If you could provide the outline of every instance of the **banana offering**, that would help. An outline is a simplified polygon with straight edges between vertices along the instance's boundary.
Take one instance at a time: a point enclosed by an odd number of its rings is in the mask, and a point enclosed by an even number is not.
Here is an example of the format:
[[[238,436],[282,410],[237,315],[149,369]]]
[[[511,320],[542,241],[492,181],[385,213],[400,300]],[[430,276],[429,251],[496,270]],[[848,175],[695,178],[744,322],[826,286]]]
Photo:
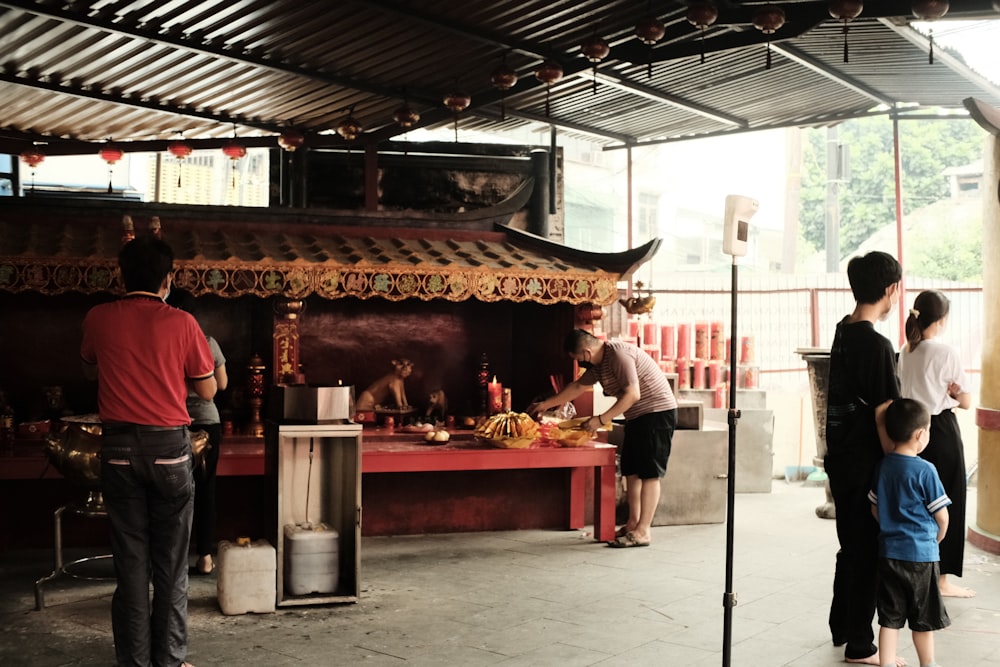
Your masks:
[[[474,435],[497,446],[509,448],[524,448],[530,446],[538,434],[539,426],[527,413],[506,412],[492,416],[475,430]]]

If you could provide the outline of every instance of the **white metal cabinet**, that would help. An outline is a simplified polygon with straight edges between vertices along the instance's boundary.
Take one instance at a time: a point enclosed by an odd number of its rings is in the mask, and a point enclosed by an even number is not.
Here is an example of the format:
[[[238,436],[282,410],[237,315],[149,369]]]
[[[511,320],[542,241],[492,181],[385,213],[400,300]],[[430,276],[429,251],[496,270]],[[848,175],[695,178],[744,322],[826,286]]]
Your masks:
[[[361,480],[361,456],[362,428],[361,424],[278,425],[277,432],[277,534],[276,545],[277,567],[277,606],[357,602],[360,592]],[[339,532],[339,581],[337,590],[332,593],[293,596],[285,593],[283,580],[285,555],[284,528],[286,524],[303,522],[308,520],[314,523],[325,522]],[[310,471],[310,448],[313,452]]]

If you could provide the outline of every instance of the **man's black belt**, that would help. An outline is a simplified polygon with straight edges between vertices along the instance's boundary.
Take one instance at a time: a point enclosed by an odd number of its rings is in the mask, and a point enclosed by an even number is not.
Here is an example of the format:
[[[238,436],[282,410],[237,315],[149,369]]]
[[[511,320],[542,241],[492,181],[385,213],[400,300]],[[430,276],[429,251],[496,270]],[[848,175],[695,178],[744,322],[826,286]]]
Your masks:
[[[132,433],[172,431],[184,430],[187,426],[166,426],[146,425],[126,423],[102,423],[102,434],[111,436]]]

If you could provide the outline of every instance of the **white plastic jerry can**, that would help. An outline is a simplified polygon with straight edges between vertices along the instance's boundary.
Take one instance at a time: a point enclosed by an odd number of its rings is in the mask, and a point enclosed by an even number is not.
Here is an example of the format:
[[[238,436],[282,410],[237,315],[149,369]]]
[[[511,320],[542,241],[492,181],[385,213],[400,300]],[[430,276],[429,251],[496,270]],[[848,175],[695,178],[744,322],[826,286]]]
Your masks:
[[[231,615],[244,614],[249,612],[260,613],[274,612],[276,607],[276,550],[267,540],[261,539],[251,542],[250,537],[239,537],[235,543],[225,540],[219,542],[218,551],[217,595],[222,614]]]

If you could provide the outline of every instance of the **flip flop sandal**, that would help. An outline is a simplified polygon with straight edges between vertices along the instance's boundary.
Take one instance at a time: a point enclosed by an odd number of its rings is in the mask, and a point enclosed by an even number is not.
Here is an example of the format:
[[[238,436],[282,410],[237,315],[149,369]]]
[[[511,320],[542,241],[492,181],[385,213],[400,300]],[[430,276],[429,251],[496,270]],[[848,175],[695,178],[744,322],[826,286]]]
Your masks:
[[[615,537],[616,539],[624,537],[629,532],[626,527],[626,526],[623,525],[622,527],[618,529],[615,533]]]
[[[628,532],[623,536],[609,543],[609,547],[618,548],[647,547],[650,545],[650,541],[639,541],[632,532]]]

